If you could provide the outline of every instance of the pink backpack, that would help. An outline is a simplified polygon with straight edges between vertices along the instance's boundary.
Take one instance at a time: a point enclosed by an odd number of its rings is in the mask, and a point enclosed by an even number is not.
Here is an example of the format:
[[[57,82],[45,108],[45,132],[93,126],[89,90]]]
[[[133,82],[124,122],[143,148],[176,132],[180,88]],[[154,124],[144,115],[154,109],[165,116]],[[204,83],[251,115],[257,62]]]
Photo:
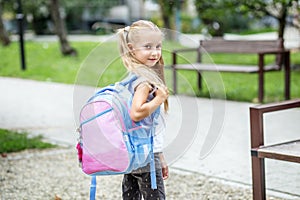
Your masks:
[[[155,126],[160,110],[158,109],[150,116],[138,122],[132,121],[129,115],[133,94],[132,84],[138,77],[131,73],[127,78],[122,81],[103,88],[91,97],[81,110],[80,114],[79,141],[77,147],[79,159],[83,172],[92,176],[91,193],[90,199],[94,199],[95,195],[96,180],[95,176],[100,175],[105,175],[124,174],[129,173],[138,168],[143,167],[150,163],[151,179],[151,188],[156,189],[156,183],[154,157],[153,150],[153,138],[155,131]]]

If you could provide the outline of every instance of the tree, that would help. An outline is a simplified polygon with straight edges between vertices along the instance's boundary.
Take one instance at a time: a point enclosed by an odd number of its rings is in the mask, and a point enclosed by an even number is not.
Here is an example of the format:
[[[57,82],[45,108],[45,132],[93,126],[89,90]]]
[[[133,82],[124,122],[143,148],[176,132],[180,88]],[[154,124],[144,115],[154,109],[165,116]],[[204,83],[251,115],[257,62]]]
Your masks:
[[[213,0],[209,1],[203,0],[196,0],[195,4],[200,17],[204,22],[207,20],[212,20],[215,18],[225,17],[224,13],[230,11],[230,13],[239,13],[244,15],[251,16],[258,18],[263,18],[261,17],[269,16],[273,17],[277,20],[279,25],[278,28],[278,38],[283,38],[284,34],[284,30],[286,25],[286,20],[290,10],[295,4],[299,4],[298,0]]]
[[[177,0],[157,0],[160,7],[162,20],[163,20],[164,27],[167,29],[172,29],[172,23],[171,23],[174,13],[175,1]]]
[[[241,0],[239,1],[235,0],[241,8],[241,11],[250,13],[260,18],[266,16],[271,16],[277,19],[279,25],[278,30],[278,36],[279,38],[283,38],[284,34],[284,30],[286,25],[286,17],[287,19],[289,9],[292,7],[293,3],[298,3],[298,1],[296,0],[270,0],[266,1],[258,0]]]
[[[24,1],[25,12],[27,16],[28,15],[32,16],[32,27],[35,31],[36,34],[42,34],[47,33],[46,28],[47,30],[47,26],[46,21],[48,20],[52,21],[54,25],[55,33],[58,36],[60,44],[61,53],[64,55],[68,55],[75,56],[77,55],[77,51],[73,48],[70,45],[67,39],[67,31],[65,26],[65,22],[61,12],[62,10],[59,0],[26,0],[28,1]]]
[[[9,45],[11,41],[10,40],[9,36],[6,30],[5,29],[2,16],[3,8],[2,10],[3,6],[3,2],[0,0],[0,37],[1,43],[5,46]]]
[[[207,29],[210,34],[214,36],[223,36],[224,32],[236,30],[237,31],[247,29],[249,24],[248,19],[238,12],[238,8],[235,3],[231,0],[209,0],[211,1],[203,0],[195,0],[195,5],[198,15],[200,19]]]
[[[60,11],[59,0],[51,0],[50,3],[50,10],[53,22],[54,22],[55,29],[56,33],[59,38],[61,49],[62,54],[65,55],[71,55],[75,56],[77,55],[77,51],[73,48],[70,45],[67,39],[67,33],[64,20]]]

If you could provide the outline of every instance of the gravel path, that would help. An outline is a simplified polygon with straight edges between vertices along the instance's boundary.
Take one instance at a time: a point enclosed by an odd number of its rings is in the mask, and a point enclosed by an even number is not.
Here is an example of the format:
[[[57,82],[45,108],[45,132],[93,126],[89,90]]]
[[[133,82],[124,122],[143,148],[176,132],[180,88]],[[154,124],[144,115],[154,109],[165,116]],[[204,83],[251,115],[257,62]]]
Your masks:
[[[1,200],[22,199],[38,200],[42,199],[44,200],[89,199],[89,185],[90,177],[83,174],[81,170],[78,166],[75,149],[60,148],[40,151],[33,150],[10,154],[0,157],[0,194]],[[232,200],[243,200],[252,199],[251,188],[245,187],[241,188],[231,184],[225,183],[216,179],[199,174],[183,172],[170,168],[170,178],[165,182],[167,195],[167,200],[209,200],[221,200],[225,199]],[[97,178],[97,199],[113,200],[121,199],[121,184],[122,176],[103,176]],[[271,200],[280,199],[278,198],[268,197]]]

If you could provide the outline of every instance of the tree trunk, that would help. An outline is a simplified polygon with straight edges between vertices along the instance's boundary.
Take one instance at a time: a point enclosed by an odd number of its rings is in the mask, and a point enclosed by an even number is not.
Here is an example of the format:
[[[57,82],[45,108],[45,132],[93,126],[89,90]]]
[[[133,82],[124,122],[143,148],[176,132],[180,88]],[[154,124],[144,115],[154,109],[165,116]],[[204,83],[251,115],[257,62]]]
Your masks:
[[[278,17],[279,24],[278,37],[279,38],[284,38],[284,31],[286,23],[287,9],[284,7],[282,11],[282,15]]]
[[[2,46],[6,46],[10,44],[10,42],[11,42],[7,32],[5,29],[2,17],[2,6],[0,2],[0,37],[1,43],[4,45]]]
[[[167,29],[171,29],[171,27],[170,16],[166,15],[166,13],[162,13],[162,18],[164,25],[165,28]]]
[[[170,18],[171,18],[173,13],[172,10],[173,12],[172,4],[168,4],[168,1],[164,0],[159,0],[158,2],[159,4],[161,13],[164,26],[167,29],[171,29],[171,23]]]
[[[173,8],[172,4],[169,4],[168,1],[164,0],[159,0],[158,2],[160,7],[160,11],[162,16],[161,17],[163,21],[164,29],[165,27],[168,31],[171,30],[172,30],[171,19],[173,16]],[[176,38],[176,36],[174,32],[171,32],[166,35],[167,40],[168,39],[170,39],[172,40]]]
[[[67,33],[64,20],[63,19],[59,10],[59,0],[51,0],[50,3],[50,8],[52,19],[54,23],[56,33],[59,38],[60,43],[61,51],[63,55],[68,55],[75,56],[77,55],[77,51],[73,48],[70,45],[67,39]]]

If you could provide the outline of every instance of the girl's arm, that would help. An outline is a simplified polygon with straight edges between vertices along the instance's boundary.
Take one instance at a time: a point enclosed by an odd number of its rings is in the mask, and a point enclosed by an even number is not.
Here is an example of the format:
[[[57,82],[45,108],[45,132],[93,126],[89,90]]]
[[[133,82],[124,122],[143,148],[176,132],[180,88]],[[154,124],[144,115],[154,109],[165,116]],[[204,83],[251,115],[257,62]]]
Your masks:
[[[139,121],[143,119],[151,114],[167,99],[168,95],[167,88],[158,87],[157,91],[155,92],[155,96],[151,101],[147,102],[148,95],[152,88],[151,87],[149,83],[145,82],[137,86],[136,90],[135,91],[132,103],[131,111],[130,112],[130,116],[133,121]]]

